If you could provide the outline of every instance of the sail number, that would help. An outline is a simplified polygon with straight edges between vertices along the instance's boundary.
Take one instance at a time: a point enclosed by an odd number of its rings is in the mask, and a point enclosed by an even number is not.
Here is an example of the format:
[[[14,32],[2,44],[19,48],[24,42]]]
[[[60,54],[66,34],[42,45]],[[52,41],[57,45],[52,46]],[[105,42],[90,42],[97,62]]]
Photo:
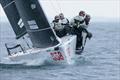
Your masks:
[[[61,52],[52,52],[54,53],[50,53],[53,58],[53,60],[57,61],[64,60],[64,58]]]

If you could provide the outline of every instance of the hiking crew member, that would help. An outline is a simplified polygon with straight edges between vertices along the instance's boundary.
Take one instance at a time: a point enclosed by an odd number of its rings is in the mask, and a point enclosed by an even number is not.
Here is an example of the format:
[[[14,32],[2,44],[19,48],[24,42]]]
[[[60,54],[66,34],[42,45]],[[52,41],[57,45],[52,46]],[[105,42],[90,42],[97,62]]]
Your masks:
[[[82,37],[82,51],[84,49],[86,42],[87,38],[91,39],[92,35],[92,33],[90,33],[87,29],[91,18],[90,15],[86,14],[85,19],[84,18],[85,25],[83,26]]]
[[[78,16],[74,17],[71,21],[70,24],[72,28],[71,33],[77,35],[77,42],[76,49],[79,50],[83,51],[85,45],[86,39],[87,37],[91,38],[92,35],[88,32],[87,28],[90,20],[90,16],[89,15],[85,15],[87,14],[83,11],[80,11]]]

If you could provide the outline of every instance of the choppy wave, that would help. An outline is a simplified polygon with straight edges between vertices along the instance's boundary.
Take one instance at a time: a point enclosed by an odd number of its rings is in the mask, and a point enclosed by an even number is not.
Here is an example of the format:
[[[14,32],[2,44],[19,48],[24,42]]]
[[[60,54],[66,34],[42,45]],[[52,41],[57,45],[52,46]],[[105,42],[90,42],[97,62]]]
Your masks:
[[[93,33],[93,37],[91,40],[87,40],[87,44],[86,44],[84,53],[75,60],[77,62],[73,65],[59,65],[51,64],[47,63],[43,64],[36,61],[29,63],[31,61],[28,61],[28,63],[22,62],[24,63],[20,62],[14,63],[8,60],[8,61],[2,59],[2,57],[7,56],[6,49],[5,49],[3,44],[9,40],[9,38],[6,39],[4,35],[4,38],[0,44],[1,48],[0,55],[1,62],[0,63],[0,80],[120,80],[120,67],[119,69],[120,63],[120,40],[120,30],[119,23],[95,23],[90,25],[89,30],[90,31]],[[9,35],[5,32],[1,33],[3,36],[3,34],[8,36]],[[6,27],[2,27],[2,29],[0,30],[7,29]],[[11,42],[11,39],[10,40]],[[41,65],[38,65],[39,64]]]

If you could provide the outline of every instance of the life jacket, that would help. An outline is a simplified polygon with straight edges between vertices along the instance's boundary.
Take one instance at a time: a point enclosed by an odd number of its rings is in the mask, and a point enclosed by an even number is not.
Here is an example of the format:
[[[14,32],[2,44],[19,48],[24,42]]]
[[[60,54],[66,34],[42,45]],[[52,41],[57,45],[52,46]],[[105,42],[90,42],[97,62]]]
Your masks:
[[[62,19],[64,20],[60,20],[61,25],[66,26],[64,25],[69,25],[69,20],[66,18]]]
[[[52,22],[53,26],[52,24],[54,30],[56,31],[60,31],[64,29],[64,28],[59,21],[60,20],[53,20]]]

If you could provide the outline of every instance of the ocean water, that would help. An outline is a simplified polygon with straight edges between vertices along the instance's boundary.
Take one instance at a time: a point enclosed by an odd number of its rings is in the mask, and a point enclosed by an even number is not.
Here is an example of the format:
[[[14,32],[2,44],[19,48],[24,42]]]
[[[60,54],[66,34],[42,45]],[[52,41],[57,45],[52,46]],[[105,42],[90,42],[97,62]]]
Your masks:
[[[82,56],[77,59],[74,65],[50,65],[50,64],[35,66],[27,66],[19,64],[9,64],[12,62],[3,62],[3,58],[7,56],[7,53],[5,48],[4,43],[9,42],[13,42],[14,40],[14,34],[11,28],[9,27],[10,25],[6,23],[1,23],[0,28],[0,80],[120,80],[120,23],[116,22],[98,22],[90,24],[89,29],[89,31],[93,33],[93,37],[91,40],[87,40],[87,41],[84,52],[83,52]]]

